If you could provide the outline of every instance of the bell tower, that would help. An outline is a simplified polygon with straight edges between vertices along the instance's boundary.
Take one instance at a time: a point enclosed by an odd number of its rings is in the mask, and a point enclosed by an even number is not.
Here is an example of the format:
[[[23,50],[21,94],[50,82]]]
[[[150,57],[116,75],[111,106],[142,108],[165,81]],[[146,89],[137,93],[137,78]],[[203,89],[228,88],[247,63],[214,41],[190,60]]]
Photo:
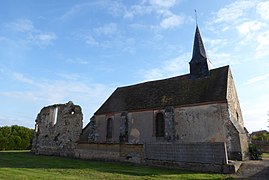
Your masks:
[[[193,50],[192,58],[189,64],[190,64],[190,71],[191,79],[203,78],[210,75],[208,59],[206,55],[206,53],[201,36],[198,26],[197,24],[196,27],[195,35],[194,39]]]

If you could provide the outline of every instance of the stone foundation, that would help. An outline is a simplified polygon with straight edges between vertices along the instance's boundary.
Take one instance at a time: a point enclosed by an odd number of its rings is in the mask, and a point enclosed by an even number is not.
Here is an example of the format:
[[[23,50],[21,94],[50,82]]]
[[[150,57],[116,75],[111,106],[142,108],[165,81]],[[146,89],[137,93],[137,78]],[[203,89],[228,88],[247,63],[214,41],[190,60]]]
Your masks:
[[[215,164],[228,164],[227,153],[226,147],[224,143],[218,142],[220,143],[166,143],[156,144],[158,143],[152,144],[145,144],[145,155],[146,159],[155,160],[167,161],[184,162],[200,163]]]
[[[241,164],[240,165],[233,163],[228,163],[227,158],[227,152],[224,143],[203,143],[167,144],[131,144],[109,143],[95,143],[79,142],[76,149],[74,151],[74,155],[76,158],[94,160],[108,161],[129,162],[144,165],[163,167],[173,168],[205,172],[228,173],[233,173],[237,171]]]
[[[142,164],[144,160],[144,148],[142,144],[125,144],[105,143],[86,143],[80,142],[75,150],[75,154],[74,154],[76,158],[85,159],[101,160],[108,161],[113,161],[130,162],[135,163]]]

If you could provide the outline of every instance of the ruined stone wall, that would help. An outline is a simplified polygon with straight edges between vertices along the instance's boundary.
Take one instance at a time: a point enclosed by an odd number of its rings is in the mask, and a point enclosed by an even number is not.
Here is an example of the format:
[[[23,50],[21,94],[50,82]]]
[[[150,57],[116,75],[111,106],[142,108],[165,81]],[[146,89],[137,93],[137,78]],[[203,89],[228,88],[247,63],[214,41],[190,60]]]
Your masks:
[[[46,107],[43,108],[37,116],[36,120],[35,131],[34,137],[32,145],[32,152],[36,154],[54,155],[67,156],[73,156],[75,147],[81,133],[82,129],[82,121],[83,117],[82,112],[80,106],[74,105],[71,101],[66,104],[58,104]]]

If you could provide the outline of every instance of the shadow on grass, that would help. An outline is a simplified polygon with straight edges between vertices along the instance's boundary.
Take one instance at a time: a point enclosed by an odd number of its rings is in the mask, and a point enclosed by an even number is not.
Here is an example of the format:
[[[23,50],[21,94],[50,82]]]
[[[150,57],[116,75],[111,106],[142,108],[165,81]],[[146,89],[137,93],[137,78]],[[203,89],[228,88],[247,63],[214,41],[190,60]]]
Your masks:
[[[205,174],[203,173],[195,173],[195,172],[179,170],[163,168],[159,168],[143,166],[133,165],[135,164],[123,163],[110,162],[92,161],[66,158],[62,157],[35,155],[29,152],[21,151],[11,151],[13,152],[5,151],[0,152],[0,168],[30,168],[35,169],[33,168],[56,169],[68,169],[93,170],[101,172],[110,173],[117,173],[126,175],[139,176],[155,176],[162,175],[195,174]]]

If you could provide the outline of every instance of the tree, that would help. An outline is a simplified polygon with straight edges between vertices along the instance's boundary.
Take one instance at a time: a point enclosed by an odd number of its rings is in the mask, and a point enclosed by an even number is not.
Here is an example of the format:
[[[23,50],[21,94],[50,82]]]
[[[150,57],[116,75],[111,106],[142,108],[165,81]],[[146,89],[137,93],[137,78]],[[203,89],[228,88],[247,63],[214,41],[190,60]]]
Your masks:
[[[15,150],[30,149],[32,141],[34,130],[21,126],[14,125],[10,127],[8,126],[0,127],[0,150]]]
[[[269,133],[268,132],[264,132],[262,133],[253,135],[252,138],[252,140],[267,141],[269,141]]]

